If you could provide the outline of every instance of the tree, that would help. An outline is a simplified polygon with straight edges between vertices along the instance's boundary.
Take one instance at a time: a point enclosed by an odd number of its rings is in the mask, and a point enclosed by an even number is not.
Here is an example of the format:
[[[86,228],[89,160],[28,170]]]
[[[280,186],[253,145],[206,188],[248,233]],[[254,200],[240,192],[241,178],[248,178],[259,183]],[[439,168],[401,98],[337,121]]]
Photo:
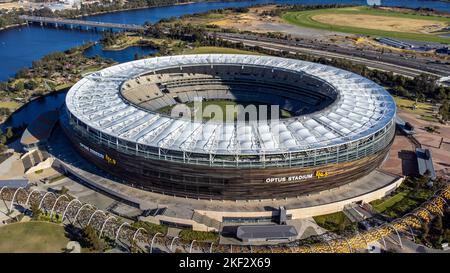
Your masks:
[[[25,88],[31,90],[37,89],[36,88],[40,85],[37,83],[33,80],[29,80],[29,81],[25,83]]]
[[[1,132],[0,133],[0,143],[2,144],[6,144],[7,140],[7,139],[6,135]]]
[[[83,230],[82,235],[85,240],[91,248],[97,251],[102,252],[105,250],[105,246],[104,242],[100,239],[96,232],[96,231],[91,225],[87,225]]]
[[[25,87],[24,82],[22,81],[18,81],[15,86],[15,90],[21,92],[19,91],[23,91]]]
[[[69,191],[69,189],[64,186],[57,192],[61,195],[67,195],[67,194]]]
[[[39,206],[35,203],[34,202],[31,206],[30,211],[31,209],[32,215],[32,219],[35,220],[39,220],[40,216],[42,213],[42,212],[39,208]]]
[[[8,140],[12,138],[13,138],[14,134],[13,129],[12,127],[7,127],[6,133],[6,137]]]
[[[429,174],[430,176],[428,169],[424,174],[424,175],[419,176],[416,183],[416,188],[422,188],[426,186],[426,184],[430,181]]]
[[[20,69],[16,74],[16,78],[26,78],[29,72],[29,69],[27,68],[22,68],[24,69]]]
[[[439,109],[439,113],[444,121],[445,121],[450,119],[450,111],[449,102],[448,100],[444,100],[443,99],[442,104]]]
[[[443,225],[443,220],[441,216],[439,215],[438,214],[432,222],[432,225],[433,229],[439,233],[439,234],[442,233]]]
[[[421,238],[424,240],[427,240],[427,238],[429,234],[430,229],[429,228],[428,223],[423,223],[421,228],[422,230]]]
[[[0,82],[0,91],[7,91],[9,90],[8,85],[6,82]]]

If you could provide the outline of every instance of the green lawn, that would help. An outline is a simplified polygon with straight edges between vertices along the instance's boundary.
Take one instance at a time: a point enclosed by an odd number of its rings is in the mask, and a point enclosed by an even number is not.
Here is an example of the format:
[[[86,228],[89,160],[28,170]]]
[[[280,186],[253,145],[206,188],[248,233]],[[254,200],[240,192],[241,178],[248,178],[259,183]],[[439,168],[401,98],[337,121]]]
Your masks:
[[[63,179],[66,178],[66,175],[62,174],[62,175],[57,176],[50,179],[49,182],[49,183],[53,183]]]
[[[370,203],[377,212],[382,213],[387,216],[393,219],[398,218],[402,216],[411,211],[430,198],[437,189],[429,189],[425,187],[417,187],[417,185],[419,178],[408,177],[396,191],[394,195],[378,200],[376,200]]]
[[[410,190],[405,190],[405,191],[395,194],[395,195],[384,200],[377,200],[373,202],[372,203],[373,208],[377,211],[381,213],[385,211],[387,209],[394,206],[396,204],[404,199],[410,192]]]
[[[348,227],[352,225],[351,221],[347,218],[343,212],[335,212],[337,213],[327,214],[328,215],[314,216],[313,218],[318,225],[330,231],[334,232],[341,231]]]
[[[19,252],[24,253],[60,253],[66,246],[69,240],[65,235],[65,232],[63,226],[57,224],[44,222],[25,222],[23,223],[14,223],[0,227],[0,252],[3,253]]]
[[[219,237],[219,234],[215,232],[205,232],[182,229],[179,235],[182,241],[187,242],[192,242],[192,240],[195,240],[201,242],[214,242],[218,241]]]
[[[433,107],[431,103],[417,102],[417,103],[413,100],[396,96],[393,96],[397,107],[405,111],[406,112],[414,114],[419,115],[421,119],[429,121],[433,121],[436,122],[437,120],[436,118],[432,116],[433,112]],[[413,107],[414,104],[416,104],[416,108],[414,110]]]
[[[6,102],[0,102],[0,108],[8,108],[12,110],[14,110],[18,108],[21,104],[17,102],[13,101],[10,101]]]
[[[61,84],[55,87],[54,90],[57,91],[58,91],[69,88],[70,87],[74,84],[71,83],[63,83],[65,84]]]
[[[87,75],[86,74],[90,73],[95,72],[101,69],[101,66],[95,66],[87,68],[80,73],[83,77]]]
[[[183,52],[183,54],[244,54],[257,55],[261,55],[260,53],[249,51],[231,48],[220,47],[208,46],[204,46],[200,47],[197,47],[192,49],[188,49]]]
[[[435,16],[426,16],[390,11],[386,11],[375,9],[368,7],[353,7],[349,8],[343,8],[323,9],[294,12],[287,12],[281,16],[287,22],[304,27],[314,28],[346,33],[367,35],[372,36],[379,36],[403,39],[422,41],[436,42],[450,44],[450,37],[446,37],[430,34],[412,33],[383,30],[363,28],[352,26],[344,26],[328,24],[314,20],[312,17],[320,14],[339,14],[343,16],[351,14],[352,15],[373,15],[391,17],[438,21],[450,24],[450,18]]]

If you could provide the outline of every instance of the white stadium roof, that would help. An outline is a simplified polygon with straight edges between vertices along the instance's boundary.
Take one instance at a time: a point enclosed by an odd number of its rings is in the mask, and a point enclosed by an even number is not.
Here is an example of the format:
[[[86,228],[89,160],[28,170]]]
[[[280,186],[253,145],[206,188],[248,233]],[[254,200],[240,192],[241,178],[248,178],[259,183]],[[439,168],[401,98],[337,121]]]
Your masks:
[[[384,128],[395,116],[396,108],[393,99],[385,89],[373,82],[356,74],[329,66],[304,61],[266,56],[235,55],[223,54],[208,54],[203,55],[186,55],[152,58],[125,63],[107,68],[83,78],[72,87],[66,97],[66,105],[71,114],[90,127],[119,139],[159,148],[178,151],[211,154],[270,154],[301,151],[324,148],[350,142],[367,137]],[[284,119],[277,123],[262,123],[238,126],[232,123],[200,122],[174,118],[137,107],[126,100],[120,95],[121,85],[124,81],[155,71],[175,66],[206,65],[220,64],[261,66],[267,68],[280,69],[303,73],[319,78],[334,87],[338,94],[336,102],[326,108],[311,114]]]

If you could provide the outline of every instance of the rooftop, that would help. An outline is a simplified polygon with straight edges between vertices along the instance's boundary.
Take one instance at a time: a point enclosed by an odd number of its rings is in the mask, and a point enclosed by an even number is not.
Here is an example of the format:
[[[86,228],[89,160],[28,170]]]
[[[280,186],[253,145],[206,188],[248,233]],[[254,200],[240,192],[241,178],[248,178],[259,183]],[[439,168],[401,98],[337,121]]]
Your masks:
[[[249,239],[266,239],[283,238],[287,238],[294,237],[298,235],[297,231],[294,226],[286,225],[246,225],[242,226],[239,226],[237,230],[237,237],[242,240]]]
[[[433,164],[431,152],[429,149],[416,148],[416,153],[418,164],[419,173],[420,175],[424,175],[428,170],[429,172],[429,176],[432,180],[436,179],[436,175],[435,170]]]
[[[36,144],[40,142],[45,141],[49,138],[53,128],[58,120],[59,116],[58,111],[50,111],[42,114],[29,125],[26,129],[22,135],[21,140],[21,145],[27,145]]]
[[[78,82],[71,88],[66,97],[66,105],[70,113],[89,127],[116,138],[152,147],[184,152],[226,155],[244,154],[249,155],[262,154],[274,154],[303,151],[334,146],[362,139],[381,130],[394,118],[396,110],[395,102],[386,90],[372,81],[353,73],[332,67],[303,61],[275,57],[226,54],[204,54],[200,55],[184,55],[152,58],[125,63],[104,69],[88,76]],[[199,122],[169,117],[150,110],[138,107],[121,96],[121,86],[125,82],[159,70],[193,65],[234,65],[260,67],[277,70],[292,71],[299,75],[303,74],[318,79],[331,86],[338,92],[338,97],[334,103],[325,109],[313,113],[280,120],[279,122],[268,121],[250,125],[226,123]]]

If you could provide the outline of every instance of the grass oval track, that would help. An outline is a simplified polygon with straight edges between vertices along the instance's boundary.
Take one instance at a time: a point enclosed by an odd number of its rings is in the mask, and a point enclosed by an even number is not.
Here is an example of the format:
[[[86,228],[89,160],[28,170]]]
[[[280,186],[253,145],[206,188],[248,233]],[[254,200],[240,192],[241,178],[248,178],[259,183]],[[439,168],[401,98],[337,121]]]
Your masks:
[[[437,16],[428,16],[420,15],[398,12],[381,10],[368,7],[350,7],[348,8],[343,8],[323,9],[294,12],[286,12],[282,17],[285,21],[299,26],[353,34],[359,34],[363,35],[388,37],[402,39],[450,44],[450,37],[439,36],[436,34],[427,34],[384,30],[380,29],[364,28],[348,25],[334,25],[314,20],[313,16],[326,14],[333,15],[339,15],[343,16],[348,15],[361,15],[384,16],[387,20],[390,18],[402,18],[405,23],[409,21],[407,19],[433,21],[450,25],[450,18]],[[355,21],[355,25],[359,24]]]

